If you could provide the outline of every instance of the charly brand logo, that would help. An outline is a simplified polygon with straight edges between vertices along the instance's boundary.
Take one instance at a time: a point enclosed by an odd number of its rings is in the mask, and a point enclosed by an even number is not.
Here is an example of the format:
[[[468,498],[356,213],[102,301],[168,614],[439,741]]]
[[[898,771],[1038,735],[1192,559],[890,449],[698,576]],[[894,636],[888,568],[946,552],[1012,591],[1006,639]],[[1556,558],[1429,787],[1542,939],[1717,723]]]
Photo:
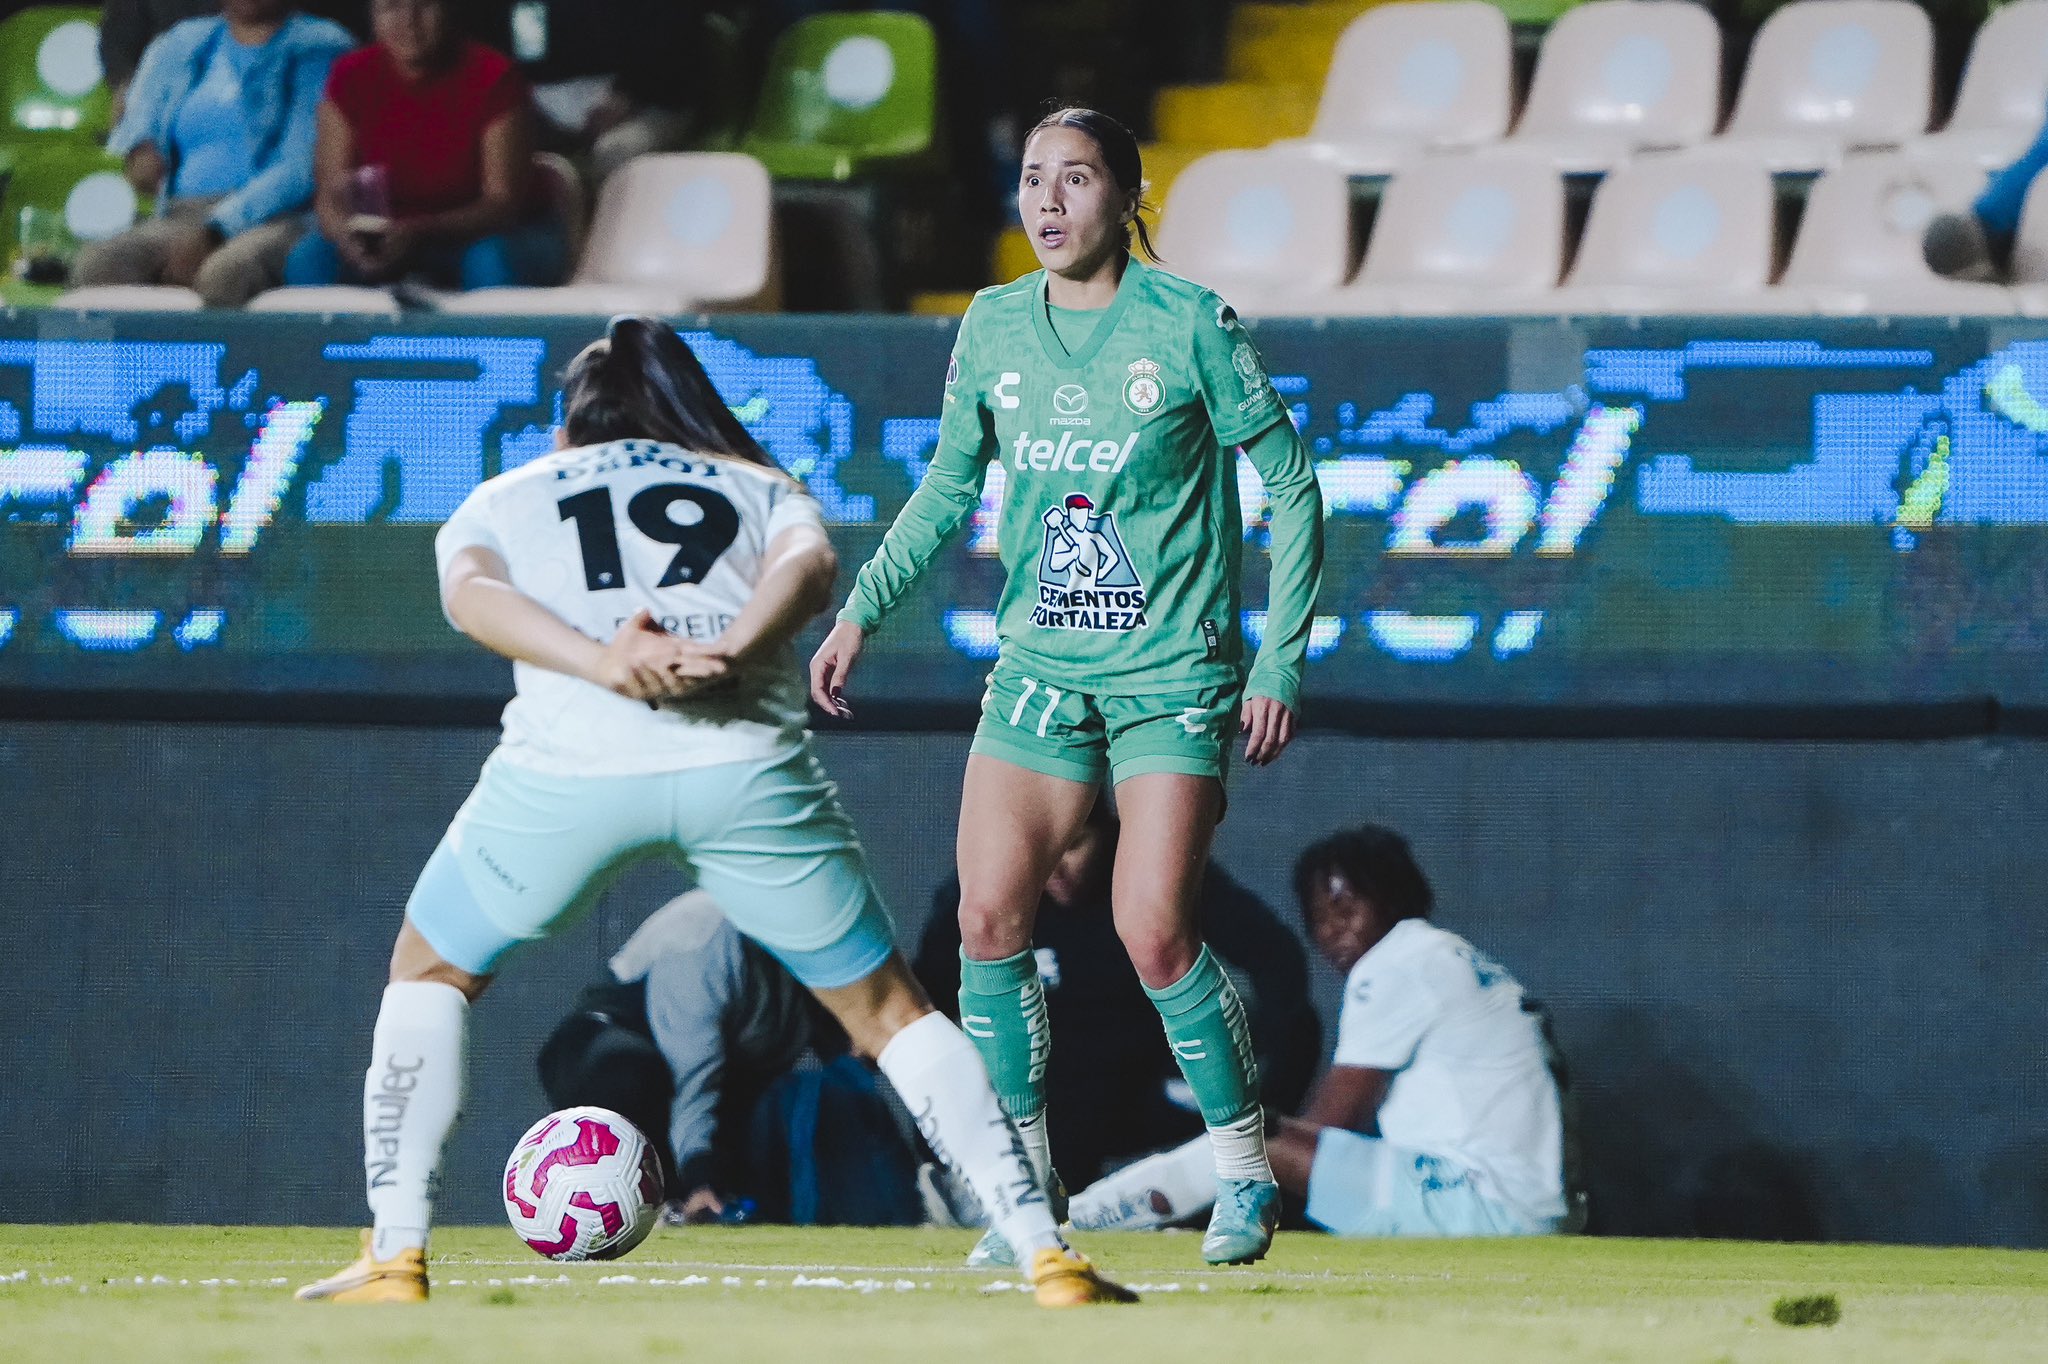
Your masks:
[[[1022,377],[1019,372],[1006,371],[1001,373],[997,382],[992,388],[991,393],[1000,407],[1004,409],[1017,409],[1020,404],[1020,398],[1015,394],[1008,391],[1012,386],[1020,383]]]
[[[1050,419],[1053,426],[1083,426],[1092,425],[1092,420],[1085,415],[1089,404],[1089,396],[1086,388],[1078,384],[1066,384],[1055,390],[1052,401],[1054,416]]]
[[[1031,622],[1040,628],[1114,632],[1122,632],[1145,627],[1146,592],[1117,529],[1113,512],[1097,512],[1092,498],[1077,491],[1043,513],[1045,540],[1038,568],[1038,599]]]
[[[1123,399],[1127,407],[1137,415],[1146,416],[1157,410],[1163,401],[1164,391],[1160,376],[1160,366],[1150,359],[1142,358],[1129,364],[1127,377],[1123,389]]]

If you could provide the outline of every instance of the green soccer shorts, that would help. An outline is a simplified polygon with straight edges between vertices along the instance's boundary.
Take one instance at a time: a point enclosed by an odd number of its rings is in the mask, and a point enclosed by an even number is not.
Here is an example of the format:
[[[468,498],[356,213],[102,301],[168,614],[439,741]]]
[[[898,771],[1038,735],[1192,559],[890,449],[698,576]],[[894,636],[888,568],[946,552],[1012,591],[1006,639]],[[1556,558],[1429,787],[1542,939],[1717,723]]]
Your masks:
[[[1237,726],[1243,687],[1234,683],[1143,695],[1092,695],[1042,680],[1004,661],[991,672],[971,750],[1042,774],[1095,785],[1108,773],[1113,786],[1133,776],[1151,773],[1175,773],[1224,779]]]

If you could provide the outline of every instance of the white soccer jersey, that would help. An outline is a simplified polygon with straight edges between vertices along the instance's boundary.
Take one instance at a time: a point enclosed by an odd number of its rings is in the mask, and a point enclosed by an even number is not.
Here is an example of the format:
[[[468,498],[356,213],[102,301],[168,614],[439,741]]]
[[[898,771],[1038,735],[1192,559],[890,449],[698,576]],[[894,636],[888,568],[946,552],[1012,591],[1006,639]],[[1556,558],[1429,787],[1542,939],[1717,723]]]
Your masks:
[[[456,552],[475,545],[492,549],[508,564],[512,583],[584,634],[603,643],[642,606],[673,633],[693,641],[712,641],[731,623],[754,592],[770,542],[790,526],[823,526],[819,506],[790,479],[742,461],[699,457],[673,445],[622,441],[554,453],[479,485],[436,535],[436,554],[442,573]],[[806,725],[806,695],[791,647],[733,685],[706,696],[652,708],[580,679],[515,662],[516,696],[503,713],[502,753],[519,764],[562,775],[635,775],[766,757],[799,740]]]
[[[1350,971],[1340,1014],[1334,1064],[1395,1072],[1377,1118],[1381,1136],[1397,1146],[1454,1160],[1470,1169],[1481,1192],[1535,1220],[1565,1217],[1563,1110],[1540,1015],[1524,1009],[1524,990],[1505,970],[1458,936],[1416,918],[1398,922]]]

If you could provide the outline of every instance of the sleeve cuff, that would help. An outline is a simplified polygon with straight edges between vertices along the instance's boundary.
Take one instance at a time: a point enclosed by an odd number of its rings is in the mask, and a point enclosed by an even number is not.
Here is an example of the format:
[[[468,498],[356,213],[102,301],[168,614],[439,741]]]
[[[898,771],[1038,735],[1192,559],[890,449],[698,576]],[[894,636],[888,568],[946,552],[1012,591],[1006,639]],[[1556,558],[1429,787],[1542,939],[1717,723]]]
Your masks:
[[[837,621],[854,625],[862,630],[864,634],[873,634],[879,622],[851,599],[834,617]]]
[[[680,1160],[677,1167],[677,1187],[670,1191],[670,1196],[679,1198],[686,1197],[700,1188],[714,1186],[715,1178],[715,1162],[709,1150],[695,1152]]]
[[[1277,701],[1299,716],[1300,712],[1300,686],[1298,682],[1254,673],[1245,686],[1245,697],[1261,697]]]

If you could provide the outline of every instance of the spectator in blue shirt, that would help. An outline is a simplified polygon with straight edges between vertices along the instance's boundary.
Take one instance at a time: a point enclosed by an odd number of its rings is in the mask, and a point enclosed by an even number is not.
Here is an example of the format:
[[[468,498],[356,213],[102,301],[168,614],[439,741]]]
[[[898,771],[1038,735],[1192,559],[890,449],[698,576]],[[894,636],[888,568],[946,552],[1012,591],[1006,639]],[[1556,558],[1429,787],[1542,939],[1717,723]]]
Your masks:
[[[285,255],[304,232],[313,189],[315,114],[332,61],[355,45],[348,31],[331,22],[292,12],[287,0],[223,0],[220,15],[179,22],[149,44],[131,85],[123,115],[110,140],[110,150],[124,157],[127,177],[139,193],[157,197],[156,217],[81,252],[73,282],[81,285],[172,284],[195,288],[209,307],[237,307],[282,280]]]

